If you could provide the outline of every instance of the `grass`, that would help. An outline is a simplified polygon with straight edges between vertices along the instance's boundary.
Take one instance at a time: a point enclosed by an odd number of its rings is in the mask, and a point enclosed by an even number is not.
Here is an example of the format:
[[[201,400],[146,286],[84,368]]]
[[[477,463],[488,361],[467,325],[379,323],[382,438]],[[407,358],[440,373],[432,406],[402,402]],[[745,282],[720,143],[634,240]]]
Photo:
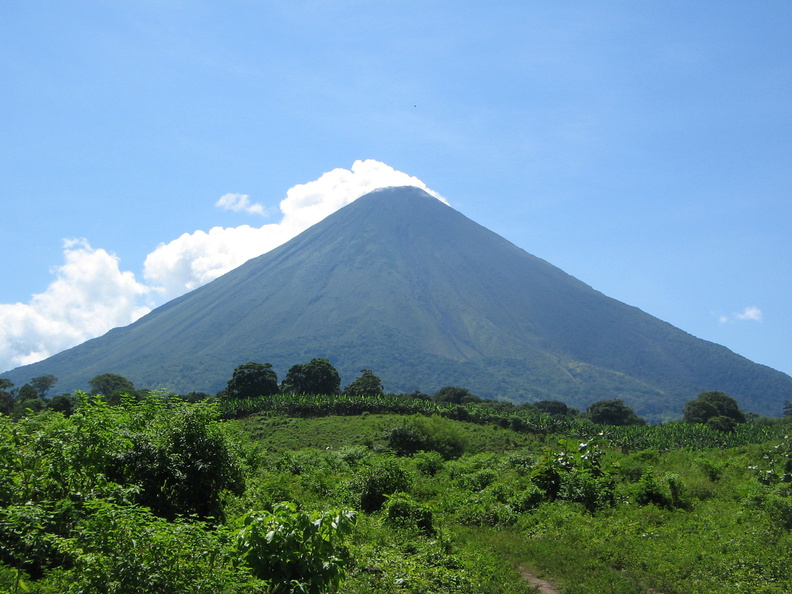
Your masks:
[[[258,415],[230,422],[260,446],[264,460],[253,483],[261,500],[293,499],[308,507],[357,506],[357,485],[367,469],[390,459],[410,476],[407,490],[416,501],[432,510],[437,533],[431,536],[384,526],[381,511],[363,514],[349,550],[352,564],[344,592],[532,592],[520,575],[518,566],[556,583],[564,594],[599,592],[727,593],[748,592],[777,593],[792,591],[792,578],[787,575],[786,562],[792,553],[792,534],[784,526],[792,497],[781,483],[770,485],[757,481],[757,469],[777,442],[726,448],[625,451],[601,438],[594,463],[591,445],[578,451],[579,439],[558,443],[556,438],[512,431],[498,426],[441,419],[428,423],[429,430],[454,434],[465,445],[460,457],[427,465],[428,454],[398,457],[388,450],[388,433],[411,418],[397,415],[366,414],[358,416],[330,416],[298,419]],[[559,471],[564,485],[557,497],[534,498],[537,472]],[[586,489],[609,489],[609,496],[592,504]]]
[[[326,449],[337,449],[348,446],[363,446],[371,448],[383,448],[387,446],[389,432],[403,422],[406,417],[399,415],[366,413],[356,416],[332,416],[299,418],[258,414],[230,422],[262,448],[271,452],[284,452],[307,448]],[[536,437],[529,434],[522,434],[492,425],[478,425],[451,421],[466,442],[468,451],[473,453],[486,451],[501,453],[538,444]]]

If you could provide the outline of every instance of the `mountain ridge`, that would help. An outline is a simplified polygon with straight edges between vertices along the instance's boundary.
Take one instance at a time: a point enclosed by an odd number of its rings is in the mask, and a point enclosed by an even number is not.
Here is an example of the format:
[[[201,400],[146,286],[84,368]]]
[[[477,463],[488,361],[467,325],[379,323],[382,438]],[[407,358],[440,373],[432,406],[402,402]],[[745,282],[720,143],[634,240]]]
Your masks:
[[[102,372],[120,373],[142,387],[215,392],[222,388],[236,366],[249,360],[272,362],[281,379],[290,365],[318,356],[329,357],[348,384],[361,368],[371,368],[391,391],[434,391],[445,385],[461,385],[481,396],[523,401],[557,398],[580,408],[595,400],[619,397],[642,414],[657,420],[680,414],[684,402],[705,389],[721,389],[738,399],[742,406],[762,414],[780,414],[782,402],[792,396],[792,377],[749,361],[721,346],[694,337],[634,307],[611,298],[476,223],[416,187],[378,189],[353,202],[274,250],[252,259],[214,281],[161,306],[134,323],[32,365],[1,374],[15,381],[51,372],[61,379],[56,389],[87,387],[87,380]]]

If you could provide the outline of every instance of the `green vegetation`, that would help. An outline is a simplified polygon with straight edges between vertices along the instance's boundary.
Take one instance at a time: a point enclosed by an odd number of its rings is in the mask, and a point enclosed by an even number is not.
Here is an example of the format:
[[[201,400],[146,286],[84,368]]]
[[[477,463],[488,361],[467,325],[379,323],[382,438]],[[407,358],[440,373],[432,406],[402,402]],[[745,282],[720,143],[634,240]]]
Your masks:
[[[222,398],[235,399],[263,396],[268,396],[279,392],[279,388],[276,374],[269,363],[248,362],[237,367],[234,371],[232,377],[227,383],[225,390],[221,395]]]
[[[19,417],[0,416],[0,590],[12,592],[386,592],[532,592],[527,573],[551,580],[560,592],[786,592],[792,590],[786,562],[792,549],[792,446],[788,419],[736,422],[727,432],[707,423],[601,425],[553,402],[535,408],[480,400],[454,387],[429,396],[271,394],[259,397],[190,402],[176,396],[138,391],[111,404],[101,396],[79,395],[69,415],[48,407]]]
[[[337,370],[332,366],[327,358],[315,358],[304,364],[295,364],[290,368],[281,385],[281,391],[285,393],[298,394],[309,394],[334,395],[339,393],[341,380]]]
[[[344,394],[351,396],[381,396],[384,392],[381,380],[368,369],[362,369],[360,376],[344,389]]]

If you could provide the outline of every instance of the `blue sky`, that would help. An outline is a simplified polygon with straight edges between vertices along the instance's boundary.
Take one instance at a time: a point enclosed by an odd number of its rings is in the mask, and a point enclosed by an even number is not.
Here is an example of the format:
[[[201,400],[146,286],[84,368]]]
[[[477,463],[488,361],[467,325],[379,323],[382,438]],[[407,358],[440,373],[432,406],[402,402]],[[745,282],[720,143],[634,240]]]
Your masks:
[[[0,139],[0,193],[3,203],[0,298],[0,370],[38,359],[129,321],[171,297],[284,240],[374,186],[416,177],[464,214],[610,296],[640,308],[696,336],[719,343],[755,361],[792,374],[792,3],[785,0],[758,2],[524,2],[202,1],[56,2],[29,0],[0,4]]]

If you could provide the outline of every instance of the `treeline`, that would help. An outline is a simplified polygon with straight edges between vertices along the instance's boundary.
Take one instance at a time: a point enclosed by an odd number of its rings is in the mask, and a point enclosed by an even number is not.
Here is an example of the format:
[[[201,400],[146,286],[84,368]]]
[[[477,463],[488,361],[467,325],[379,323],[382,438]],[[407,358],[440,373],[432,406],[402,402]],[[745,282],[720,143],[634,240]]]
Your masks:
[[[369,369],[362,369],[358,377],[342,390],[339,373],[327,358],[313,358],[309,362],[293,365],[281,382],[270,363],[247,362],[235,368],[224,389],[215,395],[199,392],[168,396],[191,402],[207,400],[220,402],[224,417],[237,417],[261,411],[302,416],[375,412],[471,415],[467,410],[443,409],[442,405],[478,404],[480,412],[472,413],[472,419],[496,419],[494,423],[520,430],[522,422],[525,430],[570,431],[575,420],[610,426],[642,425],[646,422],[620,399],[598,400],[581,412],[555,399],[515,405],[509,402],[480,399],[463,387],[447,386],[430,395],[418,391],[408,394],[386,395],[380,378]],[[46,398],[58,379],[53,375],[38,376],[17,390],[8,379],[0,379],[0,412],[17,419],[32,411],[50,409],[70,415],[78,401],[73,393]],[[734,432],[737,426],[747,421],[772,422],[741,410],[735,400],[722,392],[706,391],[686,403],[682,412],[684,423],[706,424],[710,429],[726,433]],[[153,392],[148,389],[137,389],[130,380],[117,374],[103,373],[88,381],[91,395],[99,395],[109,404],[118,404],[123,397],[142,399]],[[792,416],[792,402],[786,400],[782,416]],[[296,395],[305,396],[301,400],[287,397]]]

